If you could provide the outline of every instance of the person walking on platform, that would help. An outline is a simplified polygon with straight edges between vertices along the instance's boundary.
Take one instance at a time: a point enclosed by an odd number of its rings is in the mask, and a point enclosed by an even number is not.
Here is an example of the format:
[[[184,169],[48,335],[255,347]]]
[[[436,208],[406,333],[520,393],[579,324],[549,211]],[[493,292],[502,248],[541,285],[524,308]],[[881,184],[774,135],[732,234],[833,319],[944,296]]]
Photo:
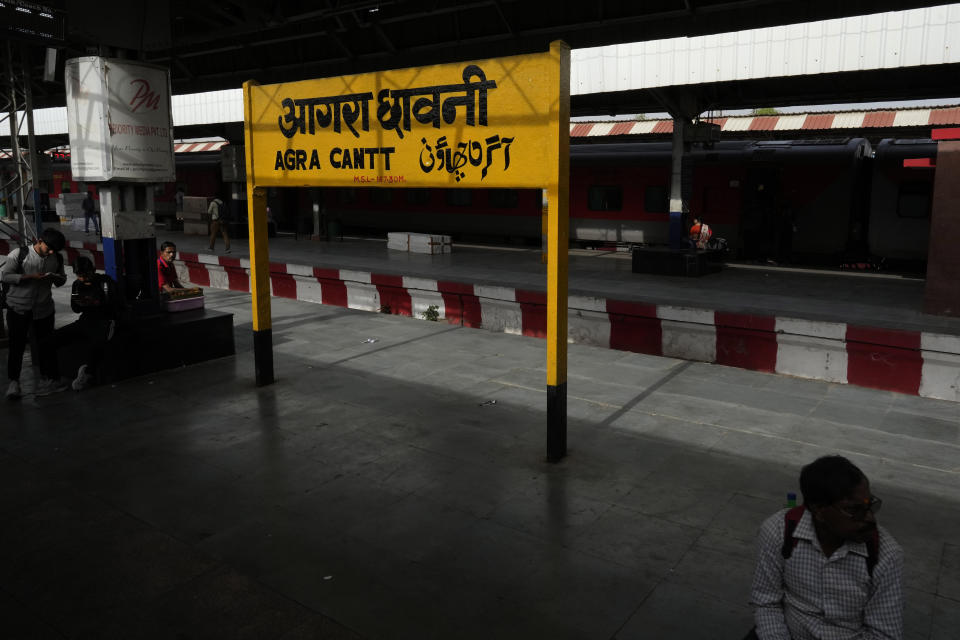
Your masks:
[[[98,236],[100,235],[100,229],[99,222],[94,202],[92,197],[92,193],[88,191],[81,204],[85,220],[85,233],[89,233],[89,226],[91,219],[93,220],[95,229]]]
[[[89,258],[81,256],[75,262],[73,268],[76,278],[72,286],[71,299],[71,310],[81,315],[76,321],[56,330],[55,339],[58,350],[70,344],[78,342],[83,343],[83,356],[75,378],[71,386],[76,392],[85,389],[97,374],[107,343],[114,335],[120,309],[120,299],[115,281],[105,274],[97,274],[93,263]]]
[[[52,343],[55,323],[55,308],[51,293],[51,285],[62,286],[66,281],[62,257],[59,252],[65,247],[65,239],[62,233],[56,229],[46,228],[32,246],[19,248],[8,255],[0,272],[0,280],[9,287],[6,299],[7,306],[8,350],[7,372],[9,383],[6,393],[7,400],[17,400],[23,395],[20,380],[23,358],[31,327],[38,346],[37,354],[41,377],[36,385],[35,394],[41,396],[67,389],[59,380],[55,350]]]
[[[228,233],[227,225],[226,206],[224,202],[219,196],[215,196],[208,206],[208,213],[211,218],[209,244],[209,251],[215,251],[215,244],[218,233],[222,233],[225,246],[225,253],[230,253],[230,239]]]
[[[802,640],[827,637],[841,639],[868,638],[895,640],[903,638],[903,593],[902,578],[903,552],[892,536],[876,522],[875,514],[882,502],[871,494],[869,481],[860,469],[842,456],[825,456],[802,468],[800,476],[803,505],[778,512],[764,521],[759,534],[758,556],[750,600],[754,607],[756,628],[745,639]]]

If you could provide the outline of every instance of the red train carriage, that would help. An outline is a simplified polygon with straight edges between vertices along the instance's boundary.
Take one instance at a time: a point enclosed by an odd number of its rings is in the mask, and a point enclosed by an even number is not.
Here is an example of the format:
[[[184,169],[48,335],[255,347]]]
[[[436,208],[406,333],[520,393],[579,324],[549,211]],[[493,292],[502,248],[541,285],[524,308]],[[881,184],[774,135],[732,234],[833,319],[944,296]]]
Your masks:
[[[865,138],[788,141],[731,141],[689,151],[685,160],[690,215],[700,215],[738,256],[836,264],[848,256],[871,256],[920,261],[926,257],[936,144],[930,140],[880,142],[875,153]],[[541,194],[540,190],[490,189],[328,188],[271,190],[271,207],[282,229],[312,231],[312,204],[321,201],[326,217],[346,233],[382,236],[392,230],[451,234],[456,240],[538,245],[541,238]],[[668,240],[671,144],[660,142],[576,145],[571,148],[570,244],[627,243],[665,244]],[[177,154],[177,179],[189,195],[211,195],[221,190],[219,153]],[[51,195],[80,188],[69,180],[69,167],[55,162]],[[173,202],[174,184],[158,194],[158,202]]]

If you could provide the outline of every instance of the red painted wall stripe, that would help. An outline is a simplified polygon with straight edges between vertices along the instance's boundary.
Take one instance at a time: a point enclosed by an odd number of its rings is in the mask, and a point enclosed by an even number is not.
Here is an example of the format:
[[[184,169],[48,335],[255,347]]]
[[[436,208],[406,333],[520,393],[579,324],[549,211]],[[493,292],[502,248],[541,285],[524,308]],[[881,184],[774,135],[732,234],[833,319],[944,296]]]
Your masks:
[[[833,127],[834,114],[809,114],[805,119],[800,129],[811,130],[829,129]]]
[[[929,125],[953,125],[960,124],[960,107],[954,107],[956,108],[932,110],[928,122]]]
[[[269,262],[269,270],[271,274],[287,274],[287,267],[286,263],[279,263]]]
[[[292,275],[281,273],[270,273],[270,279],[272,284],[273,296],[278,297],[296,299],[296,283]]]
[[[224,267],[228,278],[228,285],[230,290],[246,292],[250,291],[249,275],[246,271],[238,267]]]
[[[446,320],[449,324],[454,324],[458,325],[463,324],[463,311],[461,303],[460,296],[456,294],[444,293],[440,293],[444,303],[444,312]]]
[[[544,305],[547,305],[547,294],[546,292],[515,289],[515,302]]]
[[[438,290],[442,293],[447,293],[474,296],[474,285],[450,281],[437,280]]]
[[[748,128],[749,131],[766,131],[773,130],[779,120],[779,116],[759,116],[753,118]]]
[[[403,286],[403,277],[397,275],[371,274],[371,283],[375,285],[379,285],[402,288]]]
[[[345,307],[348,307],[348,302],[346,286],[344,282],[337,279],[332,279],[318,278],[321,284],[321,300],[323,304]]]
[[[775,330],[776,317],[715,312],[716,338],[716,362],[723,365],[768,372],[775,372],[778,346]]]
[[[621,122],[613,125],[607,135],[623,135],[630,134],[634,124],[634,122]]]
[[[849,384],[916,395],[919,393],[923,363],[920,347],[921,336],[919,332],[913,332],[853,326],[848,326],[846,333],[846,347],[848,358],[848,367],[847,378]]]
[[[664,120],[656,123],[651,131],[652,134],[668,134],[673,132],[673,124],[672,120]]]
[[[657,305],[638,302],[610,300],[606,301],[606,309],[608,313],[614,313],[626,315],[641,316],[657,319]]]
[[[522,336],[545,338],[547,327],[547,315],[546,310],[547,296],[546,292],[515,289],[515,300],[520,303],[521,315],[521,326]]]
[[[459,295],[458,297],[461,310],[462,325],[466,327],[477,328],[482,328],[482,308],[478,297],[473,295]]]
[[[314,267],[313,272],[314,275],[318,280],[322,279],[333,280],[339,280],[339,270],[326,268]]]
[[[520,303],[521,313],[521,321],[522,335],[530,337],[546,338],[547,332],[547,318],[546,305],[542,305],[527,303]]]
[[[865,127],[892,127],[896,116],[896,112],[890,111],[880,111],[878,112],[869,112],[865,114],[862,126]]]
[[[206,266],[196,262],[185,262],[189,275],[189,279],[192,283],[203,286],[210,286],[209,272],[206,267]]]
[[[921,333],[916,331],[910,331],[848,325],[846,332],[846,341],[851,342],[858,342],[883,345],[887,346],[919,351],[921,347]]]
[[[577,124],[571,129],[570,134],[571,137],[578,137],[587,136],[593,125],[590,123],[580,123],[582,124]]]
[[[381,308],[389,307],[391,314],[397,315],[412,316],[412,306],[411,297],[409,293],[405,288],[380,285],[376,285],[380,299]]]
[[[610,348],[654,355],[662,355],[662,332],[660,320],[656,314],[656,305],[633,302],[607,300],[606,305],[610,323]]]

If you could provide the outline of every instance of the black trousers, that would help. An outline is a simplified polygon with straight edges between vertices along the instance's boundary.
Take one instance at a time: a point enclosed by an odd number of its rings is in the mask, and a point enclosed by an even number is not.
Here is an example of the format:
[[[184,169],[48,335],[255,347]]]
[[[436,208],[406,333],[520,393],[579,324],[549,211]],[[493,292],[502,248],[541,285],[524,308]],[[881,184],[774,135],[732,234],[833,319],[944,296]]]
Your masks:
[[[89,225],[92,218],[95,227],[95,231],[99,234],[100,230],[100,226],[98,217],[95,212],[84,212],[85,220],[85,232],[89,232]]]
[[[7,309],[8,347],[8,379],[13,380],[19,380],[21,372],[23,356],[28,342],[31,327],[37,344],[37,355],[41,374],[51,379],[59,379],[59,374],[56,352],[53,340],[55,317],[53,313],[43,319],[34,319],[32,311],[22,314],[11,309]]]
[[[91,375],[97,372],[103,359],[107,341],[107,334],[109,325],[108,321],[103,321],[96,319],[86,319],[82,317],[74,322],[57,329],[54,336],[55,349],[58,350],[69,345],[80,343],[83,349],[82,363],[87,364]],[[70,372],[71,378],[75,372]]]

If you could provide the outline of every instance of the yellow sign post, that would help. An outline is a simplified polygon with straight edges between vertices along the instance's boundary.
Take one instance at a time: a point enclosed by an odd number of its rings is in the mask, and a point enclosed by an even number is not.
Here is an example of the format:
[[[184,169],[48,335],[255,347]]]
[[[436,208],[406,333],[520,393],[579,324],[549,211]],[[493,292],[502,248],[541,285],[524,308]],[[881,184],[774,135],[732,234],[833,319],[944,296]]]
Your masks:
[[[569,173],[569,46],[555,41],[547,53],[517,56],[270,85],[244,84],[247,174],[256,370],[258,385],[273,383],[273,376],[264,187],[333,186],[468,188],[546,188],[548,203],[548,325],[547,329],[548,459],[559,460],[566,453],[566,380],[568,195]]]

